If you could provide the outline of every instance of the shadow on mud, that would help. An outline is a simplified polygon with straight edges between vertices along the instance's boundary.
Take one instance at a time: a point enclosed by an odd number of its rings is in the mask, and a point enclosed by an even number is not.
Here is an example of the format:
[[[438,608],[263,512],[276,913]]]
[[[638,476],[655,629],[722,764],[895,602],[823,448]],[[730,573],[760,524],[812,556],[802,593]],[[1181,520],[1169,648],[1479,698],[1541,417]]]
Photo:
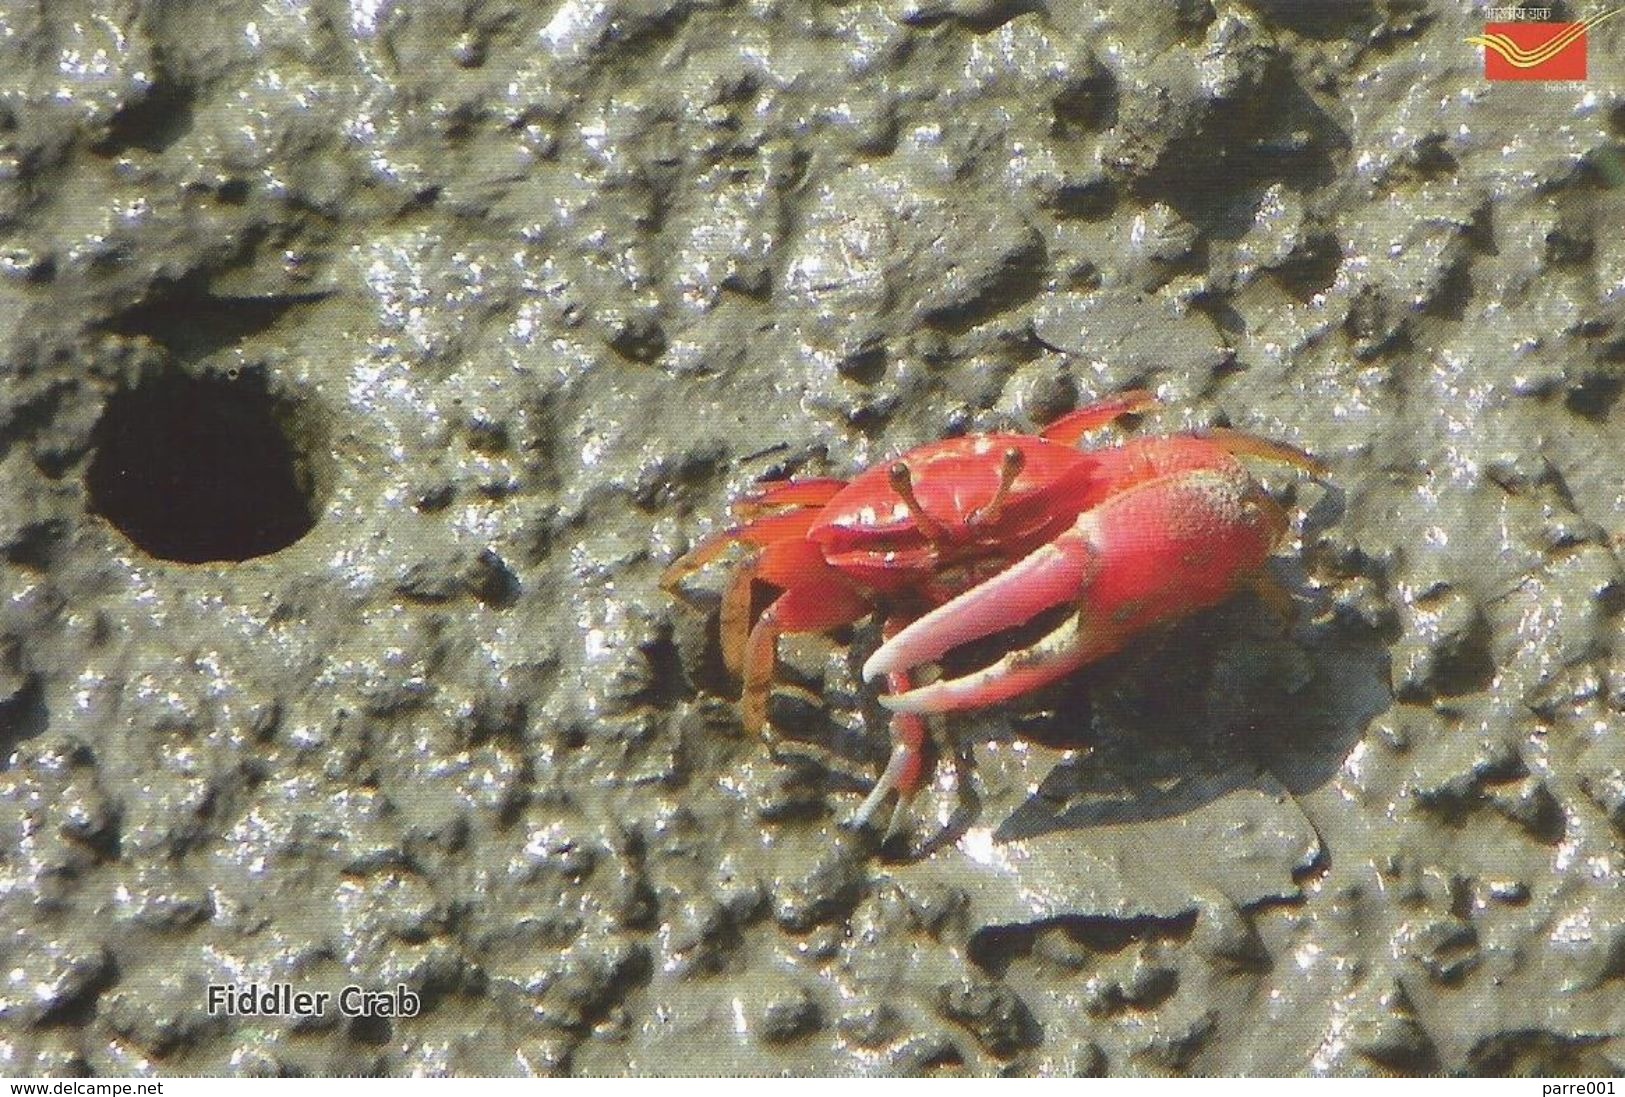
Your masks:
[[[1160,644],[1103,665],[1084,682],[1095,700],[1090,749],[1053,767],[1026,801],[996,828],[995,839],[1004,842],[1059,830],[1124,825],[1180,816],[1234,792],[1258,787],[1265,773],[1294,795],[1309,793],[1333,778],[1372,720],[1391,705],[1388,656],[1379,638],[1339,635],[1336,624],[1303,626],[1291,637],[1248,634],[1241,607],[1220,611],[1177,628]]]

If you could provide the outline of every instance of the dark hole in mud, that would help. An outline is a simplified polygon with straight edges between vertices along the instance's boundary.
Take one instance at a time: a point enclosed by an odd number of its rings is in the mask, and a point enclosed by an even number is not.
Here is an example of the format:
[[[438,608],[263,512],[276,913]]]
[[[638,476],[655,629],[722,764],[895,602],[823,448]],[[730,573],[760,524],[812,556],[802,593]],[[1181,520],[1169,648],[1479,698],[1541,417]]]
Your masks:
[[[1106,69],[1100,69],[1080,79],[1072,81],[1055,96],[1051,103],[1054,117],[1053,130],[1059,136],[1098,132],[1109,128],[1117,123],[1120,97],[1116,81]]]
[[[1110,180],[1103,177],[1064,184],[1056,191],[1054,205],[1058,216],[1064,218],[1076,218],[1091,221],[1104,220],[1114,212],[1118,203],[1117,190]]]
[[[1306,3],[1301,0],[1261,0],[1254,6],[1275,24],[1311,38],[1326,40],[1361,37],[1371,34],[1377,24],[1376,6],[1368,0],[1344,0],[1338,3]]]
[[[1194,931],[1197,915],[1194,911],[1164,917],[1146,915],[1123,918],[1100,916],[1085,916],[1057,920],[1068,937],[1096,952],[1116,952],[1141,941],[1154,940],[1181,942],[1188,940]]]
[[[662,629],[651,642],[642,648],[651,672],[648,696],[649,702],[659,707],[673,706],[694,696],[694,691],[688,684],[683,669],[681,658],[671,629]]]
[[[837,363],[837,371],[843,376],[862,385],[874,385],[884,378],[887,362],[886,350],[883,345],[866,345]]]
[[[66,522],[49,518],[43,521],[29,523],[21,527],[8,545],[3,550],[4,557],[8,562],[25,569],[42,572],[49,568],[60,545],[65,541],[68,532]]]
[[[1142,119],[1124,122],[1130,137],[1144,136],[1163,147],[1154,162],[1135,171],[1135,188],[1145,200],[1165,202],[1195,226],[1219,240],[1238,240],[1252,228],[1262,193],[1277,181],[1302,194],[1332,181],[1351,146],[1347,133],[1293,77],[1286,66],[1272,63],[1249,94],[1213,103],[1200,121],[1164,138]],[[1230,186],[1221,191],[1210,184],[1214,178],[1225,178]]]
[[[92,510],[113,524],[138,547],[157,558],[181,562],[240,561],[276,552],[300,540],[315,525],[314,490],[305,455],[296,451],[286,430],[286,409],[253,374],[234,379],[195,378],[174,373],[113,395],[93,434],[96,451],[86,478]]]

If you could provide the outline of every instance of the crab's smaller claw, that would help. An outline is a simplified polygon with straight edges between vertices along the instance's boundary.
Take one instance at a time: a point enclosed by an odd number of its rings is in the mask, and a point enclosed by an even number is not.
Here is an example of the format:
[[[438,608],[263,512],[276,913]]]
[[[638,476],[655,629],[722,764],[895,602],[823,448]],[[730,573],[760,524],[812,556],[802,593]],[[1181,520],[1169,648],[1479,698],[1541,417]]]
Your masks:
[[[1070,529],[1002,572],[920,618],[886,642],[864,665],[865,678],[896,674],[937,659],[964,643],[1024,624],[1046,610],[1061,606],[1073,607],[1058,626],[1031,645],[967,675],[880,698],[894,712],[937,713],[987,706],[1034,690],[1116,650],[1144,629],[1217,604],[1262,568],[1286,523],[1280,508],[1228,454],[1209,465],[1137,483],[1081,514]]]

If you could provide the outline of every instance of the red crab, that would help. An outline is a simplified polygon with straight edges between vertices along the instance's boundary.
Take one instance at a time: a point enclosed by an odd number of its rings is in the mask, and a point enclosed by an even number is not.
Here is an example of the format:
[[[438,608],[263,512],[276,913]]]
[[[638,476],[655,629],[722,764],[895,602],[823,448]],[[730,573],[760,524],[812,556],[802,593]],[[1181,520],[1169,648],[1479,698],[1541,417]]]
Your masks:
[[[809,479],[770,484],[733,504],[730,514],[741,523],[700,543],[668,568],[661,584],[675,594],[682,579],[737,543],[757,550],[726,587],[720,611],[724,664],[743,677],[742,708],[747,729],[763,730],[780,634],[830,630],[884,611],[884,642],[862,668],[866,680],[886,677],[894,747],[886,770],[852,821],[864,825],[891,790],[898,792],[893,827],[924,780],[925,715],[990,705],[1043,686],[1117,650],[1142,631],[1218,604],[1243,585],[1256,586],[1287,521],[1283,512],[1236,458],[1247,456],[1283,461],[1323,477],[1322,464],[1291,446],[1228,430],[1134,439],[1103,449],[1079,450],[1083,433],[1156,403],[1148,393],[1133,390],[1065,415],[1038,433],[977,435],[928,443],[850,480]],[[1076,607],[1051,633],[975,672],[916,688],[913,671],[961,645],[1021,624],[1062,605]],[[781,591],[753,623],[752,597],[758,581]]]

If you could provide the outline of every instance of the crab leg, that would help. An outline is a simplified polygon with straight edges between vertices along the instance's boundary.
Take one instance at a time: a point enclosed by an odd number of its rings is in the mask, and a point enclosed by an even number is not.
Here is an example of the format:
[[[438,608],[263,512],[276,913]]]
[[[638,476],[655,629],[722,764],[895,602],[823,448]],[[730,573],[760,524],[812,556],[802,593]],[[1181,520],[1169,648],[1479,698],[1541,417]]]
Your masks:
[[[934,713],[986,706],[1040,687],[1114,651],[1143,629],[1216,604],[1263,566],[1283,526],[1284,518],[1272,500],[1253,484],[1238,463],[1229,463],[1186,471],[1133,485],[1080,516],[1072,528],[998,575],[927,614],[884,644],[864,666],[867,679],[903,671],[935,659],[960,644],[1025,623],[1042,610],[1071,602],[1077,611],[1030,647],[1010,653],[980,671],[881,699],[897,712]]]
[[[924,781],[928,728],[924,717],[910,713],[894,713],[891,718],[892,751],[886,767],[870,793],[847,824],[855,829],[865,826],[891,792],[896,791],[897,798],[887,832],[889,838],[907,817],[908,808]],[[905,693],[912,689],[913,679],[908,670],[887,674],[888,689],[894,693]],[[888,638],[899,632],[904,620],[894,617],[886,620],[882,636]]]
[[[810,478],[810,479],[770,482],[761,486],[759,490],[734,502],[730,509],[733,516],[742,520],[749,520],[779,511],[822,506],[846,486],[847,481],[831,478]]]
[[[776,665],[778,637],[785,632],[809,632],[824,631],[855,622],[872,612],[873,607],[855,590],[843,584],[835,584],[827,587],[803,586],[787,590],[768,607],[750,630],[743,653],[741,709],[746,730],[754,733],[763,731],[767,725],[767,707]]]
[[[1064,445],[1074,445],[1085,433],[1105,425],[1125,415],[1146,410],[1157,405],[1156,397],[1146,390],[1129,390],[1103,399],[1062,416],[1040,431],[1040,437]]]
[[[772,486],[750,502],[765,508],[783,508],[705,539],[666,569],[661,581],[664,588],[681,597],[680,583],[688,576],[737,544],[758,548],[758,556],[740,566],[722,595],[719,630],[724,665],[743,679],[742,709],[747,730],[760,731],[766,724],[767,701],[776,661],[776,639],[784,631],[818,631],[857,621],[872,610],[868,602],[827,563],[817,546],[805,538],[820,513],[814,501],[827,498],[844,484],[837,480],[793,482]],[[750,617],[757,579],[786,591],[753,624]]]
[[[705,539],[667,567],[660,580],[662,588],[681,597],[680,585],[684,579],[737,544],[765,548],[777,543],[805,538],[807,530],[818,520],[818,510],[811,508],[798,508],[756,519],[746,525],[724,530]]]
[[[1323,480],[1330,474],[1325,463],[1296,447],[1228,428],[1212,427],[1195,436],[1219,446],[1235,456],[1249,456],[1295,466],[1303,470],[1316,479]]]
[[[737,677],[742,674],[747,643],[752,623],[750,614],[755,586],[756,566],[752,563],[740,567],[733,576],[724,592],[719,611],[719,639],[724,665],[730,674]]]

